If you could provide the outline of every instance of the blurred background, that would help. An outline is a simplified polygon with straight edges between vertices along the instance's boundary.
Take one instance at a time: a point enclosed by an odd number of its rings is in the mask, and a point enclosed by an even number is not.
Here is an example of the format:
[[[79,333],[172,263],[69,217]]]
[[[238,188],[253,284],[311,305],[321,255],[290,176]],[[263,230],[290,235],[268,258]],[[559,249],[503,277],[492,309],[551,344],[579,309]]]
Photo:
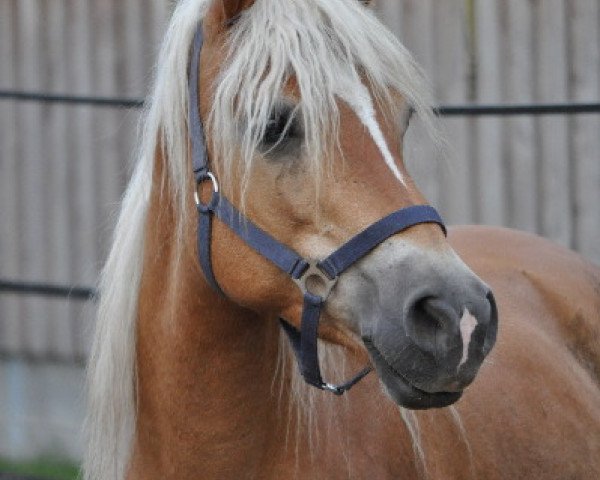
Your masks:
[[[139,109],[63,105],[0,99],[0,281],[13,280],[93,287],[107,251],[119,200],[128,179]],[[574,249],[600,264],[600,115],[455,117],[441,119],[448,144],[443,156],[414,128],[405,148],[409,167],[432,203],[439,208],[450,224],[469,223],[501,225],[534,232]],[[600,96],[600,3],[596,0],[380,0],[374,4],[382,18],[412,52],[430,76],[438,104],[444,105],[597,102]],[[95,305],[90,301],[19,294],[0,290],[0,471],[15,470],[73,478],[81,452],[84,369]],[[143,98],[148,89],[155,55],[174,3],[167,0],[0,0],[0,89],[113,97]]]

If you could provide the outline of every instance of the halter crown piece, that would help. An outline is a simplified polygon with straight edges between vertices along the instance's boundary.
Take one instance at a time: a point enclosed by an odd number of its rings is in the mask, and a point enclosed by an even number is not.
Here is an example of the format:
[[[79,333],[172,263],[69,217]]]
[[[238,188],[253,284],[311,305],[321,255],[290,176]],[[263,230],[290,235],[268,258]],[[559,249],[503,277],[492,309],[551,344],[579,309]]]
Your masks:
[[[417,224],[436,223],[447,233],[443,221],[435,209],[430,206],[413,206],[396,211],[373,224],[344,244],[328,257],[317,261],[307,260],[269,235],[244,216],[220,193],[216,177],[210,170],[198,100],[200,55],[203,43],[203,24],[199,24],[194,40],[189,76],[189,131],[192,149],[192,163],[197,186],[204,182],[212,183],[212,195],[208,203],[202,203],[196,190],[195,197],[199,218],[197,236],[200,265],[208,282],[215,290],[224,295],[213,273],[211,259],[211,240],[212,222],[214,215],[257,252],[288,274],[299,287],[304,297],[300,331],[281,318],[281,324],[287,334],[295,353],[302,375],[306,382],[320,389],[341,395],[367,375],[373,369],[368,366],[344,384],[336,385],[324,382],[321,375],[317,348],[318,328],[321,310],[341,274],[385,240],[397,233]],[[307,283],[309,279],[318,282],[324,287],[319,294],[312,293]]]

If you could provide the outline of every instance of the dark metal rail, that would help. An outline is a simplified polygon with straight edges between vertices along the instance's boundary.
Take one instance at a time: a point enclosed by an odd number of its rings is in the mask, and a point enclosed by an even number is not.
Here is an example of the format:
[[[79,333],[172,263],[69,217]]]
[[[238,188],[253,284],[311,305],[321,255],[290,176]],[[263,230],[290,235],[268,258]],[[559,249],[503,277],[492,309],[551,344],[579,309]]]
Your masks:
[[[480,105],[442,105],[434,109],[439,116],[486,116],[541,115],[588,114],[600,113],[600,102],[590,102],[586,103],[570,103],[502,105],[498,104]],[[144,99],[138,98],[108,97],[77,95],[56,94],[41,92],[0,90],[0,100],[11,100],[85,106],[121,108],[141,108],[144,104]]]
[[[76,95],[56,94],[37,92],[22,91],[0,90],[0,99],[5,100],[27,101],[45,103],[58,103],[56,104],[102,107],[137,108],[142,108],[144,103],[143,99],[131,98],[107,97],[103,97]]]
[[[535,116],[544,115],[587,114],[595,114],[600,113],[600,103],[566,103],[562,104],[536,104],[508,105],[491,105],[441,106],[435,109],[436,113],[441,116],[498,116],[531,115]]]
[[[83,300],[85,301],[93,299],[97,296],[97,291],[90,287],[76,286],[60,285],[37,282],[27,282],[4,280],[0,279],[0,293],[7,293],[29,295],[36,295],[49,297],[64,298],[72,300]]]

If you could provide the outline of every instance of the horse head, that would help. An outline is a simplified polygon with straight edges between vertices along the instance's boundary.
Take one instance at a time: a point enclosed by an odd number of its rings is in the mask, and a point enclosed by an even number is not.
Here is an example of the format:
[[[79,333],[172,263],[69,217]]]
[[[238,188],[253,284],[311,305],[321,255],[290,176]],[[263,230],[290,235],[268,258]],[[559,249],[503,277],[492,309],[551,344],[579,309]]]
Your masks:
[[[198,108],[205,128],[206,148],[214,182],[202,181],[199,185],[200,202],[208,202],[209,191],[219,189],[253,224],[306,259],[323,260],[351,239],[392,212],[427,203],[404,166],[402,145],[413,111],[432,126],[432,116],[424,77],[406,50],[387,31],[365,34],[360,30],[379,26],[362,2],[308,0],[297,2],[215,0],[203,19],[204,41],[199,66]],[[318,333],[321,340],[367,353],[387,393],[398,404],[411,408],[443,407],[456,401],[473,379],[496,339],[497,314],[492,291],[457,256],[446,241],[444,228],[435,222],[422,222],[384,239],[345,269],[328,288],[326,275],[311,275],[305,288],[324,297]],[[213,275],[227,299],[269,318],[281,318],[300,331],[304,300],[296,283],[223,222],[215,220],[210,240]],[[349,18],[361,18],[356,30],[338,26]],[[344,14],[344,9],[353,9],[353,16]]]

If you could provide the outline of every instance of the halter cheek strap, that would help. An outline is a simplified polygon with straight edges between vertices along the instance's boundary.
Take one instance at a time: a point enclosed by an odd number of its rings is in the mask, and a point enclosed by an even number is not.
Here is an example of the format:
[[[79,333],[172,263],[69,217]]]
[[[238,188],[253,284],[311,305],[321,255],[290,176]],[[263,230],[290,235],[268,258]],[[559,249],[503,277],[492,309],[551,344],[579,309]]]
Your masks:
[[[291,277],[303,294],[303,310],[300,331],[284,320],[279,320],[294,350],[303,376],[306,382],[318,388],[340,395],[349,389],[370,372],[372,367],[367,367],[343,384],[333,385],[323,381],[320,368],[317,345],[319,320],[323,306],[341,274],[388,238],[414,225],[426,223],[437,223],[446,234],[443,221],[435,209],[426,205],[413,206],[397,211],[376,222],[348,241],[325,259],[318,261],[309,261],[272,237],[242,214],[220,193],[217,179],[209,170],[208,159],[203,128],[198,106],[199,74],[200,55],[203,43],[203,33],[201,23],[195,35],[189,77],[189,127],[194,175],[198,186],[209,181],[213,187],[211,197],[207,203],[202,202],[197,193],[195,198],[199,217],[197,236],[200,263],[206,279],[214,289],[224,295],[214,275],[211,260],[212,221],[215,216],[232,230],[249,246]],[[318,294],[309,286],[316,281],[320,286]]]

